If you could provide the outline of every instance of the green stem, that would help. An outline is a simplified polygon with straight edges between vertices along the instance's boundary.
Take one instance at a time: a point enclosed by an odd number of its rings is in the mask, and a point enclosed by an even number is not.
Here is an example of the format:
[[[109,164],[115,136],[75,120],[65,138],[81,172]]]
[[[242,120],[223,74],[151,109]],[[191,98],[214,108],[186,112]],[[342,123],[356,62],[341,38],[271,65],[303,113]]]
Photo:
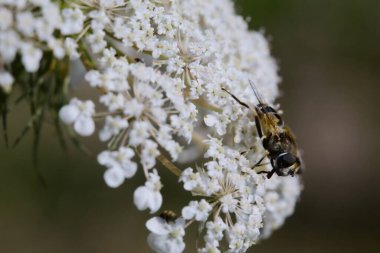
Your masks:
[[[157,161],[158,159],[164,167],[165,167],[171,172],[178,177],[182,174],[182,171],[175,165],[163,155],[162,154],[157,157]]]

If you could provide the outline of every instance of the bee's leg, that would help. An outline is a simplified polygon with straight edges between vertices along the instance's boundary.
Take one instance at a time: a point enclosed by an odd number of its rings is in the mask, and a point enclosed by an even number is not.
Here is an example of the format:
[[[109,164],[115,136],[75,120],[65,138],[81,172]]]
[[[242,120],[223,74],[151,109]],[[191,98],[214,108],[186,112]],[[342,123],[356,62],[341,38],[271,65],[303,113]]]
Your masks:
[[[264,164],[260,164],[266,157],[266,155],[265,155],[257,162],[256,163],[252,168],[252,169],[259,166],[259,165],[263,165]]]
[[[268,179],[272,177],[275,172],[275,169],[270,170],[272,171],[260,171],[256,173],[259,174],[267,174],[267,177]]]
[[[240,155],[244,155],[248,153],[250,151],[254,149],[253,145],[252,147],[251,147],[247,150],[240,152]]]
[[[267,174],[267,178],[270,179],[272,177],[276,170],[274,169],[270,170],[272,171],[261,171],[256,173],[259,174]]]
[[[271,164],[273,169],[269,172],[268,171],[267,178],[270,179],[276,171],[276,169],[273,162],[273,159],[270,159]]]
[[[241,101],[234,95],[224,88],[221,89],[226,92],[231,96],[233,97],[233,99],[241,105],[247,108],[248,109],[250,109],[248,105],[245,103]]]
[[[258,117],[256,115],[255,118],[255,123],[257,131],[258,134],[261,139],[263,136],[263,135],[260,122]]]
[[[250,149],[245,151],[240,152],[240,155],[244,155],[248,153],[249,150],[250,152]]]
[[[267,178],[270,179],[272,177],[276,170],[274,169],[273,169],[267,174]]]

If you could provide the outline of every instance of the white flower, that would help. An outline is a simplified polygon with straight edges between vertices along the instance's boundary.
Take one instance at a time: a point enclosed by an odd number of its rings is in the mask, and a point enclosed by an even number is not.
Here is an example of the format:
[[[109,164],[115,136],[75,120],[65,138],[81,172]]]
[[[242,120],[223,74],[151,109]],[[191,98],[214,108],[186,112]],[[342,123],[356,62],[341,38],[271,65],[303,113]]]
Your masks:
[[[236,211],[237,206],[239,202],[239,200],[234,198],[232,195],[233,194],[229,194],[225,195],[220,199],[221,203],[221,209],[224,213],[228,213],[228,212],[232,213]]]
[[[252,242],[247,241],[246,231],[247,227],[246,228],[245,224],[240,223],[236,223],[231,227],[227,231],[227,232],[229,239],[229,246],[230,252],[244,252],[251,246]]]
[[[192,169],[188,169],[183,172],[181,179],[184,183],[184,188],[192,192],[194,195],[208,197],[199,202],[192,202],[182,210],[182,216],[186,219],[193,219],[205,222],[208,216],[214,217],[214,222],[206,222],[207,231],[204,240],[211,248],[219,246],[217,242],[225,238],[232,252],[239,252],[244,251],[258,240],[259,230],[262,226],[262,219],[263,211],[259,207],[261,202],[254,196],[256,187],[254,179],[257,174],[253,171],[252,174],[241,174],[240,171],[245,170],[246,162],[239,153],[226,146],[222,145],[221,141],[215,139],[211,139],[206,143],[210,143],[209,148],[205,155],[214,160],[207,163],[206,169],[198,169],[199,172],[194,173]],[[201,212],[200,203],[208,202],[208,205],[203,205],[207,211]],[[234,163],[225,161],[229,159],[239,161]],[[222,217],[225,217],[226,224],[222,222]],[[224,231],[226,231],[228,236],[224,236]],[[201,187],[198,186],[200,180]],[[210,188],[215,188],[211,192]],[[223,150],[223,154],[219,153]]]
[[[0,30],[6,30],[10,27],[12,26],[13,22],[13,16],[12,12],[8,9],[0,6],[0,18],[1,16],[0,23]]]
[[[115,151],[104,151],[100,153],[97,158],[99,163],[100,164],[105,166],[109,169],[105,173],[104,177],[106,182],[109,186],[114,188],[120,186],[124,182],[125,178],[132,178],[135,174],[137,170],[137,164],[131,160],[134,157],[135,153],[132,149],[126,147],[122,147]]]
[[[133,129],[131,130],[130,135],[129,144],[133,146],[136,146],[142,144],[150,135],[150,129],[151,127],[149,123],[145,121],[136,121],[133,125]]]
[[[59,113],[60,119],[66,124],[71,124],[76,120],[80,113],[80,112],[79,108],[75,105],[70,103],[71,104],[66,105],[63,107],[61,109]]]
[[[4,93],[10,93],[13,85],[14,79],[12,75],[9,72],[5,71],[1,71],[0,74],[0,87]]]
[[[117,134],[123,129],[124,129],[128,127],[128,122],[125,118],[121,118],[120,116],[113,117],[109,116],[107,116],[105,120],[106,121],[105,124],[104,128],[99,132],[99,138],[101,141],[105,141],[109,140],[112,136]]]
[[[116,50],[113,48],[107,48],[102,51],[103,55],[99,60],[100,64],[104,67],[107,68],[105,67],[111,66],[117,62],[121,62],[116,58]],[[127,62],[126,63],[127,65]]]
[[[131,29],[132,28],[128,27],[126,20],[120,17],[116,17],[114,21],[113,27],[113,31],[116,38],[121,39],[126,46],[130,46],[131,41],[130,43],[128,36],[132,35],[131,34]]]
[[[78,44],[71,38],[66,38],[64,42],[64,46],[66,53],[70,58],[72,60],[78,59],[80,56],[79,52],[77,51],[78,49]]]
[[[151,233],[149,234],[148,239],[148,244],[155,252],[160,253],[181,253],[185,248],[185,244],[183,238],[185,234],[185,230],[184,228],[185,224],[184,220],[180,218],[173,222],[167,222],[163,219],[159,217],[154,217],[146,222],[146,226]]]
[[[189,220],[193,218],[198,221],[206,221],[209,215],[209,213],[212,209],[212,207],[206,200],[202,199],[201,201],[191,201],[188,206],[184,207],[182,210],[182,216],[187,220]]]
[[[124,181],[125,179],[125,175],[123,171],[118,167],[111,167],[105,171],[104,176],[103,176],[105,181],[108,186],[112,188],[116,188],[120,186]]]
[[[48,41],[54,39],[55,39],[52,35],[52,34],[55,29],[51,24],[42,18],[36,18],[34,22],[34,29],[37,36],[41,41]]]
[[[190,191],[198,188],[202,188],[203,184],[202,178],[199,172],[194,173],[192,168],[186,168],[182,173],[179,181],[184,183],[184,189],[188,191]]]
[[[103,30],[105,27],[110,21],[106,13],[103,9],[99,9],[101,10],[95,10],[88,13],[88,16],[92,18],[91,23],[91,28],[94,30]]]
[[[223,167],[217,162],[215,161],[210,161],[205,164],[207,167],[207,173],[210,177],[215,178],[222,178],[224,175]]]
[[[110,9],[124,6],[126,4],[125,1],[126,0],[99,0],[99,2],[100,6],[101,6],[106,9]]]
[[[156,170],[154,168],[153,173],[149,173],[149,177],[144,186],[141,186],[136,189],[134,193],[134,202],[138,210],[143,210],[150,209],[151,213],[158,211],[162,204],[162,196],[160,192],[162,185],[159,177]]]
[[[206,223],[207,232],[205,236],[205,241],[210,242],[217,240],[218,241],[222,240],[223,236],[224,236],[223,233],[227,228],[227,226],[220,217],[217,217],[214,221],[210,221]]]
[[[100,87],[102,83],[101,75],[99,71],[95,70],[89,70],[85,75],[85,80],[89,83],[91,87]]]
[[[8,63],[13,61],[20,46],[20,36],[16,32],[12,30],[7,30],[9,31],[0,31],[0,39],[1,37],[0,44],[0,54],[5,63]]]
[[[40,61],[42,57],[43,53],[41,49],[37,48],[33,45],[29,43],[24,43],[26,44],[23,44],[21,49],[22,53],[22,62],[25,68],[28,72],[35,72],[38,70]]]
[[[265,186],[266,190],[264,194],[265,215],[263,221],[264,226],[263,227],[261,237],[266,238],[270,236],[274,229],[278,229],[281,225],[282,226],[286,218],[294,212],[294,208],[300,194],[302,186],[301,186],[299,178],[295,177],[285,177],[279,178],[278,176],[267,181]]]
[[[159,154],[158,147],[157,143],[154,142],[150,140],[146,140],[142,143],[141,162],[145,169],[150,169],[154,167],[156,162],[155,159]]]
[[[48,44],[49,48],[53,50],[54,56],[58,59],[62,59],[65,55],[65,49],[63,47],[63,42],[60,40],[53,38],[55,37],[50,37],[48,40]]]
[[[106,47],[107,43],[104,38],[105,36],[105,32],[102,30],[95,30],[94,33],[87,36],[87,40],[90,46],[92,51],[95,53],[101,53],[104,48]]]
[[[90,117],[78,117],[75,121],[73,127],[74,125],[74,129],[79,135],[84,136],[89,136],[93,134],[95,130],[95,125],[93,119]]]
[[[218,247],[219,246],[218,241],[215,241],[211,242],[207,242],[205,247],[198,250],[198,253],[219,253],[221,252]]]
[[[204,158],[214,157],[220,159],[225,157],[225,149],[222,144],[221,141],[215,138],[210,138],[210,139],[203,141],[208,144],[208,148],[204,156],[206,157]]]
[[[126,115],[133,116],[137,118],[139,118],[141,115],[145,107],[144,108],[144,104],[138,102],[137,99],[131,99],[125,103],[125,107],[124,112]]]
[[[219,135],[224,135],[226,132],[227,124],[231,122],[230,121],[227,115],[223,114],[219,114],[216,116],[217,115],[208,114],[204,119],[206,125],[210,127],[215,127],[216,131]]]
[[[49,26],[59,29],[62,23],[62,18],[60,14],[60,8],[58,4],[56,3],[54,3],[49,0],[42,0],[43,3],[40,3],[41,8],[43,17],[48,24],[49,22]],[[53,17],[55,18],[50,18]]]
[[[30,37],[33,35],[34,31],[34,26],[35,22],[33,14],[30,12],[22,12],[16,14],[17,29],[26,36]]]
[[[95,130],[95,124],[92,118],[95,109],[94,108],[95,106],[92,101],[84,101],[84,102],[74,98],[70,102],[69,104],[64,106],[60,109],[59,116],[62,121],[66,124],[73,124],[75,130],[79,135],[83,136],[87,136],[92,135]]]
[[[68,8],[67,8],[62,11],[63,22],[61,28],[61,33],[65,35],[76,34],[81,32],[83,28],[83,24],[86,18],[82,12],[79,8],[74,9]]]
[[[125,103],[125,98],[122,94],[118,93],[116,96],[114,93],[108,93],[100,97],[99,101],[109,108],[107,109],[111,112],[114,112],[123,108]],[[87,78],[90,78],[91,75],[86,75]],[[95,76],[97,75],[96,72],[92,72]]]

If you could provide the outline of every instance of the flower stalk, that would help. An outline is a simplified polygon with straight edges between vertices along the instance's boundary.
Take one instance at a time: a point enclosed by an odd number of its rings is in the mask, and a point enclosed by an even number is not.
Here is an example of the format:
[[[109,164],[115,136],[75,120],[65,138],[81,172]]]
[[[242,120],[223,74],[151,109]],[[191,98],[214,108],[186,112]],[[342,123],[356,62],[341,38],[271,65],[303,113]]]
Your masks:
[[[181,176],[182,172],[182,170],[181,170],[176,166],[167,158],[164,155],[160,154],[157,158],[157,159],[166,169],[179,178]]]

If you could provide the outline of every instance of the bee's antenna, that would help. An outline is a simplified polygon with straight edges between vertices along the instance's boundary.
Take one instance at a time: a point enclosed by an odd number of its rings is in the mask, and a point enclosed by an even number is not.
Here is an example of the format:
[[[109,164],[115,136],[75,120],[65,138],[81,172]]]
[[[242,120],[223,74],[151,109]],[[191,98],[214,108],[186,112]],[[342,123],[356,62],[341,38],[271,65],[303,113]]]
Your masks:
[[[259,103],[260,104],[264,104],[263,101],[264,101],[262,97],[259,93],[257,88],[253,82],[249,79],[249,83]]]

